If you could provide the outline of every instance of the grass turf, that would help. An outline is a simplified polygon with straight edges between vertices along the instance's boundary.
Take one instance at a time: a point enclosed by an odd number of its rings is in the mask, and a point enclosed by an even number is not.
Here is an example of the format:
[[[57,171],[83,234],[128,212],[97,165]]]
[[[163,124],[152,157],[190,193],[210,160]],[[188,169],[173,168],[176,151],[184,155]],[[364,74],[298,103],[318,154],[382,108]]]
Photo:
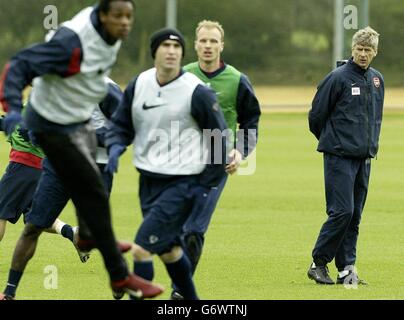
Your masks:
[[[404,267],[403,261],[404,238],[402,231],[404,227],[403,209],[404,205],[402,174],[404,167],[402,152],[404,148],[404,113],[385,113],[378,159],[373,161],[370,188],[360,230],[357,267],[360,275],[371,284],[366,287],[349,290],[341,286],[320,286],[307,279],[306,273],[311,260],[311,251],[321,226],[326,218],[324,197],[322,156],[315,151],[316,139],[308,132],[307,117],[305,113],[277,114],[264,114],[261,119],[256,172],[251,176],[232,176],[225,189],[208,231],[203,255],[195,279],[200,297],[206,299],[404,299]],[[107,277],[99,253],[95,252],[86,264],[81,264],[71,243],[59,236],[44,234],[41,238],[36,254],[27,268],[17,293],[18,299],[111,299]],[[115,179],[112,200],[114,229],[120,239],[132,239],[141,218],[137,197],[137,175],[131,163],[131,152],[126,152],[120,162],[119,172]],[[5,237],[0,244],[0,288],[5,285],[13,248],[22,229],[22,220],[16,225],[8,225]],[[58,273],[58,288],[47,290],[44,285],[47,275],[43,270],[49,265],[56,265]],[[163,265],[156,259],[156,280],[169,288],[170,283]],[[4,138],[0,140],[0,167],[6,168],[9,148]],[[74,212],[70,204],[60,217],[70,223],[75,224]],[[330,263],[331,276],[336,277],[335,267]],[[161,298],[169,299],[169,289]],[[130,255],[127,255],[128,263],[132,265]]]

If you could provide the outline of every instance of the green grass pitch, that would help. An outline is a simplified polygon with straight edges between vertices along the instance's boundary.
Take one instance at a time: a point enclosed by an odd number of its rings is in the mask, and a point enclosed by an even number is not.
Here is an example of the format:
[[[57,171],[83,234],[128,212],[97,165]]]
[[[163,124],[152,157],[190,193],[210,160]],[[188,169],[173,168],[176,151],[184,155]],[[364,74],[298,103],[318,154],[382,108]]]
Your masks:
[[[235,176],[230,178],[207,233],[204,251],[195,279],[199,295],[204,299],[404,299],[404,183],[402,178],[404,170],[404,113],[385,113],[378,159],[373,161],[369,194],[361,224],[357,256],[357,266],[360,276],[370,282],[369,286],[350,290],[340,286],[320,286],[309,280],[305,274],[311,261],[311,251],[321,225],[326,220],[324,196],[322,155],[316,152],[316,140],[309,132],[306,113],[276,114],[264,114],[261,118],[256,171],[253,176]],[[40,239],[36,254],[27,268],[17,293],[18,299],[112,299],[107,277],[99,253],[95,252],[86,264],[81,264],[71,243],[59,236],[44,234]],[[112,195],[113,223],[117,238],[131,240],[141,219],[137,196],[137,174],[131,163],[131,152],[127,152],[121,160]],[[4,239],[0,244],[0,291],[4,287],[14,247],[23,225],[21,220],[17,225],[8,225]],[[44,271],[48,265],[55,266],[58,273],[57,289],[46,289],[44,285],[47,275]],[[156,281],[169,288],[170,283],[162,263],[156,258]],[[7,164],[9,148],[3,137],[0,142],[0,166],[3,173]],[[75,225],[74,212],[70,204],[60,217],[64,220]],[[330,264],[331,277],[337,277],[334,265]],[[168,300],[170,289],[160,297]],[[132,267],[131,257],[127,255],[128,264]]]

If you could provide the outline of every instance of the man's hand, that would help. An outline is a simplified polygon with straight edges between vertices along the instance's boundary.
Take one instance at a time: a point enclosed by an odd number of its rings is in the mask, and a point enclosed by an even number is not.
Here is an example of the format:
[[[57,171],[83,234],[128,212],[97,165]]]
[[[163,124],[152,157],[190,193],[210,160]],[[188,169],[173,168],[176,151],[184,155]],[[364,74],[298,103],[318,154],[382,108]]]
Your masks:
[[[18,124],[22,121],[22,117],[20,113],[16,111],[9,111],[11,112],[7,113],[5,117],[2,122],[3,122],[3,128],[7,136],[10,136],[11,134],[14,130],[17,124]]]
[[[112,174],[116,173],[118,169],[119,158],[122,153],[126,150],[126,146],[118,144],[113,144],[109,149],[109,153],[108,151],[109,157],[108,162],[104,169],[105,172],[108,172]]]
[[[230,162],[225,168],[226,172],[230,174],[234,174],[237,170],[242,160],[242,154],[236,149],[232,149],[228,155],[228,156],[231,161]]]

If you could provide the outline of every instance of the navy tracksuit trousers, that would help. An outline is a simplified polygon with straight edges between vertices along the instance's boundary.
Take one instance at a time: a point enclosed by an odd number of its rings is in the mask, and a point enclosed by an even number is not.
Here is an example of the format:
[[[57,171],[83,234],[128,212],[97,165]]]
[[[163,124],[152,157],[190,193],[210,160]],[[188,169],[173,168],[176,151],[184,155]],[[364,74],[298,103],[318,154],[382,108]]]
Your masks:
[[[314,263],[317,265],[324,265],[330,262],[335,258],[335,264],[339,271],[343,270],[346,265],[355,265],[356,255],[356,247],[359,231],[359,226],[363,209],[365,204],[368,188],[370,172],[370,159],[362,159],[346,158],[324,153],[324,168],[326,200],[328,219],[323,225],[312,253]]]

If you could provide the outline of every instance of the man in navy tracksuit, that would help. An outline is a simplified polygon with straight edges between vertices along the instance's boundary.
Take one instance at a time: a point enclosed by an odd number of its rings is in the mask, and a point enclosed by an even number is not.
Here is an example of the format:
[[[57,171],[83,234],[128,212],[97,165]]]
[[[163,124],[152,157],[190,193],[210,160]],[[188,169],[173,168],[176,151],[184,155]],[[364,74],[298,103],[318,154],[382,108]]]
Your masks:
[[[308,271],[308,277],[318,283],[325,284],[334,284],[328,273],[327,264],[334,259],[338,271],[337,284],[367,284],[360,280],[354,267],[356,259],[356,247],[361,216],[367,195],[370,170],[370,159],[375,157],[377,153],[382,117],[384,94],[384,83],[382,75],[376,70],[368,66],[377,53],[379,33],[368,27],[359,31],[353,36],[352,45],[352,58],[344,65],[339,67],[330,73],[321,83],[314,98],[309,116],[310,131],[319,139],[318,151],[324,153],[324,165],[326,204],[328,219],[323,225],[312,253],[313,262]]]
[[[96,247],[100,250],[111,281],[111,286],[115,294],[121,296],[124,291],[137,295],[154,296],[162,292],[162,288],[154,285],[129,272],[125,260],[121,254],[122,248],[116,240],[112,229],[108,196],[95,160],[96,138],[90,122],[91,115],[95,106],[106,96],[108,86],[107,77],[116,60],[123,39],[129,34],[133,20],[134,4],[133,0],[100,0],[99,5],[85,8],[70,20],[62,23],[58,30],[43,43],[31,46],[18,52],[5,67],[0,84],[0,101],[7,114],[3,121],[5,132],[9,135],[17,123],[21,122],[22,94],[23,89],[32,82],[33,86],[24,117],[26,124],[70,194],[77,211],[80,225],[78,247],[83,250],[88,251]],[[22,276],[22,269],[10,271],[8,282],[11,284],[0,298],[12,298],[15,293],[13,289]],[[24,232],[35,233],[35,230],[25,229]]]

